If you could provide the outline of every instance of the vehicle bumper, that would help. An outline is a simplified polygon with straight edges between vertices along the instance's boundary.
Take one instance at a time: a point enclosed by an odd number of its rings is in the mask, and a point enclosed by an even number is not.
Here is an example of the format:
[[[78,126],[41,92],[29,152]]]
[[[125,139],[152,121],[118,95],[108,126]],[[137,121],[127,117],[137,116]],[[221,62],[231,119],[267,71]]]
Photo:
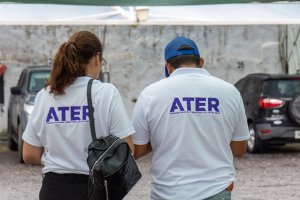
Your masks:
[[[292,142],[300,142],[300,138],[296,136],[296,131],[300,131],[300,126],[290,127],[280,127],[272,126],[269,124],[257,124],[256,126],[256,130],[258,134],[258,137],[262,140],[268,140],[275,139],[279,140],[281,139],[288,142],[287,140],[291,141]]]

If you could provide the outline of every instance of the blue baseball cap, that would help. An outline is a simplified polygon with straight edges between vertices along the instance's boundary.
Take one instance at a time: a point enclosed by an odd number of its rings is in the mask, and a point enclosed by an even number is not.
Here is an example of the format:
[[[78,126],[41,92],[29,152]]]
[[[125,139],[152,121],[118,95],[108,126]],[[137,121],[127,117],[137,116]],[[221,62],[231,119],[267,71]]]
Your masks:
[[[177,37],[170,42],[168,44],[165,49],[164,53],[165,61],[167,61],[172,58],[183,55],[194,55],[200,57],[200,55],[199,51],[195,42],[188,38],[181,36],[182,37]],[[169,77],[168,70],[167,72],[167,68],[165,65],[165,73],[166,77]],[[187,49],[186,48],[180,49],[184,46],[187,47],[191,47]]]

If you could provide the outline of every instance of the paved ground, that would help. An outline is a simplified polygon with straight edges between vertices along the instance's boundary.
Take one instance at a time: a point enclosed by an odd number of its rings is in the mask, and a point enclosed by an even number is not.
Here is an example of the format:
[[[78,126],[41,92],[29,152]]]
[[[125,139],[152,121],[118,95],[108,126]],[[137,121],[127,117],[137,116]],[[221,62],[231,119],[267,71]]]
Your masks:
[[[257,155],[247,154],[242,158],[234,160],[237,171],[237,178],[233,195],[233,200],[300,200],[300,143],[283,147],[272,148],[265,153]],[[8,151],[6,142],[0,142],[0,200],[37,200],[42,178],[40,174],[41,170],[41,166],[31,166],[17,163],[17,152]],[[126,200],[147,200],[149,197],[151,179],[148,172],[150,164],[151,156],[148,156],[137,161],[143,175],[142,179],[126,198]]]

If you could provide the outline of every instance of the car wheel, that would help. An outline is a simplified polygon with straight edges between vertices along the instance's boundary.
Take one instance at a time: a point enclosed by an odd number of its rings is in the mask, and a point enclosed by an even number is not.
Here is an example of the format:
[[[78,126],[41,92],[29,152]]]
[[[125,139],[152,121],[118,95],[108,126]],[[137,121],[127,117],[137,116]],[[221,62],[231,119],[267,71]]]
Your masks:
[[[253,153],[257,153],[262,152],[263,148],[263,141],[262,141],[258,138],[257,133],[253,124],[249,124],[249,129],[250,137],[247,142],[247,148],[248,152]]]
[[[23,154],[22,156],[23,150],[23,144],[22,135],[21,126],[19,123],[18,130],[18,158],[19,162],[24,163],[23,158]]]
[[[292,120],[298,124],[300,125],[300,94],[296,95],[290,103],[288,108],[289,112],[289,114]]]
[[[13,141],[12,137],[9,137],[8,145],[9,149],[13,151],[17,151],[18,147],[14,140]]]
[[[17,143],[13,140],[12,136],[13,130],[11,125],[9,123],[8,126],[8,135],[9,137],[8,146],[10,150],[17,151],[18,147]]]

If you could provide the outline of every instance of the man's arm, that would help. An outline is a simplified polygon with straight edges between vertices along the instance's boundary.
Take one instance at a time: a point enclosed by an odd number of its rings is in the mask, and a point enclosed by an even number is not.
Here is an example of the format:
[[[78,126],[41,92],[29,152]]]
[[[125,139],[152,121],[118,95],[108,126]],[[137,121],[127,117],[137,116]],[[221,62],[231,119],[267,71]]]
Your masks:
[[[133,143],[132,138],[131,136],[128,136],[122,139],[128,144],[128,145],[132,153],[136,152],[135,151],[135,148]]]
[[[230,145],[232,152],[235,157],[239,157],[244,156],[242,155],[246,152],[247,148],[247,140],[243,140],[245,141],[231,141]]]
[[[31,145],[24,141],[23,146],[23,159],[25,163],[30,164],[41,164],[41,160],[44,150],[44,148],[42,147],[38,147]]]
[[[135,146],[134,158],[137,159],[141,157],[146,155],[152,151],[152,147],[150,143],[143,145],[136,145],[135,143],[134,147]]]

